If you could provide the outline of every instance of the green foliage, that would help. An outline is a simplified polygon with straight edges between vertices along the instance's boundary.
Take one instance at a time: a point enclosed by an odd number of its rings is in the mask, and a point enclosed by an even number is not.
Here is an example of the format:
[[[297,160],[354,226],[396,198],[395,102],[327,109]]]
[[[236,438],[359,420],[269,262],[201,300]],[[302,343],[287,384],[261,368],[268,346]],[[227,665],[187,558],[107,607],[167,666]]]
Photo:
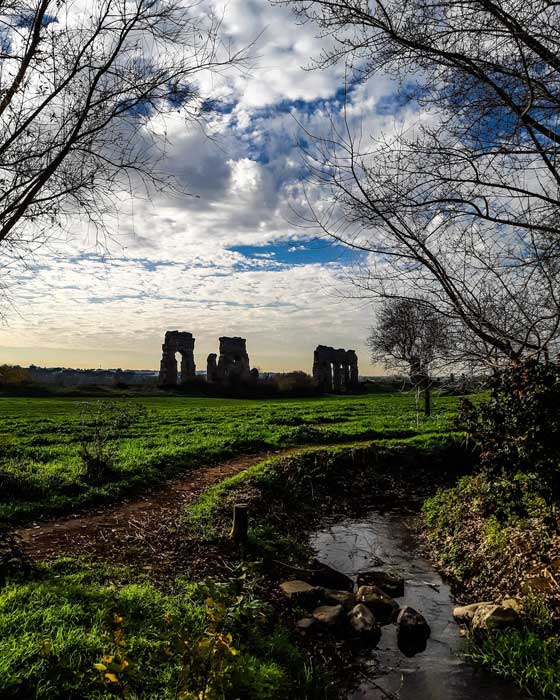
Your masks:
[[[557,531],[555,511],[557,507],[560,457],[560,370],[557,365],[526,363],[503,372],[494,382],[490,398],[476,407],[471,403],[464,404],[461,419],[479,452],[482,468],[479,473],[462,478],[453,488],[439,492],[424,504],[424,514],[428,535],[435,555],[448,573],[465,588],[482,598],[491,597],[498,591],[514,594],[524,574],[541,561],[546,562],[546,553]]]
[[[190,469],[245,454],[309,444],[351,443],[360,440],[424,437],[430,439],[434,434],[449,435],[458,402],[453,396],[436,399],[434,415],[417,426],[413,394],[379,394],[364,396],[331,396],[319,399],[243,400],[182,396],[146,397],[128,400],[125,406],[144,405],[147,412],[140,411],[113,431],[103,418],[104,408],[123,404],[122,398],[105,398],[90,404],[89,417],[82,419],[82,403],[70,398],[32,398],[0,397],[0,509],[0,520],[13,522],[72,509],[97,502],[116,500],[131,489],[177,475]],[[88,455],[92,455],[89,479],[81,455],[85,441]],[[98,437],[87,434],[91,427]]]
[[[514,593],[513,587],[518,586],[519,571],[531,568],[534,561],[545,556],[553,534],[550,528],[551,511],[544,499],[532,490],[533,480],[519,473],[510,481],[503,479],[492,480],[485,472],[462,477],[453,488],[440,490],[423,504],[423,513],[428,539],[435,557],[449,576],[480,599],[492,598],[500,586],[504,593]]]
[[[496,633],[488,635],[480,646],[473,646],[470,654],[472,659],[495,674],[516,684],[542,700],[560,700],[560,638],[554,637],[543,639],[533,632],[526,630],[510,630],[505,634]]]
[[[560,366],[554,363],[545,365],[534,362],[529,362],[511,368],[494,378],[490,400],[476,407],[468,401],[464,402],[460,419],[480,453],[482,467],[489,473],[498,478],[509,478],[519,473],[535,475],[535,481],[530,485],[533,492],[537,490],[551,500],[556,500],[560,494],[559,472],[560,460]]]
[[[285,394],[289,394],[299,396],[311,396],[318,393],[318,389],[317,385],[311,376],[302,371],[295,371],[287,373],[279,374],[274,377],[274,381],[280,393]]]
[[[554,543],[558,535],[557,506],[559,496],[560,436],[560,367],[528,363],[507,370],[495,379],[489,400],[476,407],[465,401],[460,419],[479,454],[482,468],[479,473],[464,477],[451,489],[442,490],[424,504],[424,516],[429,543],[442,568],[459,586],[463,596],[472,600],[497,600],[514,595],[522,597],[525,621],[531,628],[490,635],[473,647],[471,658],[498,675],[513,681],[539,698],[555,700],[560,699],[560,640],[554,633],[554,593],[539,594],[523,584],[530,574],[544,570],[554,556]]]
[[[71,697],[100,698],[120,697],[150,700],[217,700],[226,697],[242,697],[252,700],[282,700],[287,697],[307,699],[300,684],[304,661],[286,632],[275,623],[268,606],[257,599],[251,586],[188,585],[174,595],[164,595],[148,583],[126,583],[127,571],[87,569],[71,561],[53,565],[38,580],[6,587],[0,599],[0,694],[3,700],[60,700]]]
[[[463,528],[466,519],[471,518],[488,519],[487,525],[489,534],[494,530],[516,524],[521,521],[533,518],[546,518],[550,511],[544,497],[540,496],[535,487],[535,480],[532,476],[518,473],[509,479],[505,478],[493,479],[484,473],[462,476],[452,488],[439,491],[425,502],[423,507],[426,523],[431,531],[441,531],[455,535]]]
[[[4,528],[0,528],[0,590],[5,584],[7,579],[17,577],[28,574],[32,571],[32,563],[22,546],[21,541],[17,534]]]
[[[548,604],[546,597],[541,593],[529,590],[524,597],[523,604],[525,617],[530,621],[532,630],[536,632],[542,637],[549,636],[553,633],[555,625],[555,618]]]
[[[25,385],[31,382],[31,376],[29,372],[26,368],[3,364],[5,365],[0,365],[0,385],[18,386]]]

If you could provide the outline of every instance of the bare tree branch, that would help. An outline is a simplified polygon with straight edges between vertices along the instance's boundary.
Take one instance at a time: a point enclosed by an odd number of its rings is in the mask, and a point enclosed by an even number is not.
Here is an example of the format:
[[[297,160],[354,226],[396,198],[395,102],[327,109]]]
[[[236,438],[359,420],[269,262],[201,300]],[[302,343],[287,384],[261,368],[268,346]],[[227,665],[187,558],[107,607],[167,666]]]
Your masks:
[[[45,241],[53,227],[63,225],[68,214],[77,210],[97,226],[103,228],[103,213],[132,181],[149,189],[174,186],[172,181],[157,166],[167,147],[162,122],[168,114],[180,111],[187,121],[203,121],[209,109],[211,95],[201,95],[197,79],[204,72],[219,73],[229,67],[244,68],[248,58],[247,49],[235,50],[220,41],[220,18],[204,14],[201,4],[195,0],[189,5],[179,0],[96,0],[86,4],[75,0],[14,0],[0,3],[0,46],[3,56],[0,62],[0,244],[25,242],[30,227],[41,231]]]
[[[558,5],[542,0],[271,0],[292,6],[303,22],[314,22],[325,39],[325,50],[315,62],[317,69],[344,60],[352,83],[381,72],[397,78],[397,102],[406,106],[406,121],[392,133],[366,138],[362,122],[345,109],[331,120],[323,134],[306,133],[304,157],[310,174],[310,189],[327,192],[328,208],[321,204],[325,197],[309,195],[305,224],[362,253],[352,281],[362,296],[421,298],[464,329],[472,353],[494,365],[503,357],[513,361],[527,356],[546,358],[558,351],[560,316],[560,164],[560,17]]]

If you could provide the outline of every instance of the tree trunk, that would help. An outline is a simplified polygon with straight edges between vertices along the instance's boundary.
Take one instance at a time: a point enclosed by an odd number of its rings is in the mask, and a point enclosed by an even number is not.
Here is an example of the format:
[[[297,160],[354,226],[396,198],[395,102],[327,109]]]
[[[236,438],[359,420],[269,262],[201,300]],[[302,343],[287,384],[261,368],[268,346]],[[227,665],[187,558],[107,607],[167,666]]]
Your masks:
[[[424,415],[428,418],[431,414],[431,390],[429,384],[427,384],[424,389]]]

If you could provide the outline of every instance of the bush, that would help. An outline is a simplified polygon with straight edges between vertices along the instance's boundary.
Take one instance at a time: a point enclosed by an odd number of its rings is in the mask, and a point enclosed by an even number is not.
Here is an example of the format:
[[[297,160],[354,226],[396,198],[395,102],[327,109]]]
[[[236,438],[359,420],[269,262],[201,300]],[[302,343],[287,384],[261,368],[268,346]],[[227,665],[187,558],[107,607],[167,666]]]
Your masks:
[[[510,478],[520,472],[529,475],[535,475],[536,479],[532,486],[551,501],[556,500],[560,494],[560,481],[558,477],[560,456],[560,366],[554,363],[545,365],[533,361],[509,368],[493,379],[490,400],[476,407],[469,401],[463,402],[459,420],[479,453],[482,468],[494,477]]]
[[[301,370],[292,372],[276,375],[274,379],[279,392],[282,394],[297,396],[311,396],[319,393],[317,385],[313,378]]]
[[[96,402],[83,402],[82,407],[81,420],[82,428],[80,436],[80,456],[85,472],[86,481],[95,482],[101,481],[113,471],[115,458],[118,452],[118,438],[122,436],[122,431],[146,416],[146,408],[140,404],[100,401]]]
[[[19,366],[1,365],[0,368],[0,385],[4,385],[17,386],[31,383],[31,376],[28,369]]]
[[[523,475],[519,475],[510,482],[506,480],[490,480],[484,473],[462,477],[454,487],[439,491],[424,503],[423,510],[427,538],[434,557],[447,577],[460,586],[463,595],[474,600],[493,599],[517,594],[527,573],[539,563],[544,566],[554,554],[551,545],[555,533],[550,528],[550,507],[528,487]]]

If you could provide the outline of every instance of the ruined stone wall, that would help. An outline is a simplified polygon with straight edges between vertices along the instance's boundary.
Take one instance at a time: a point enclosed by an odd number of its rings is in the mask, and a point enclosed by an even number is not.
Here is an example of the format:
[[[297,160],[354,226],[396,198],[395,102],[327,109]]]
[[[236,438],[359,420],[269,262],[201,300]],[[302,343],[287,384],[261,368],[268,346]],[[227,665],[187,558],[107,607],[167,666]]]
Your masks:
[[[219,338],[220,344],[219,360],[216,353],[210,353],[207,358],[207,379],[209,383],[229,385],[237,381],[254,382],[258,379],[258,370],[250,368],[250,362],[246,347],[246,339],[239,337],[224,337]],[[196,369],[194,357],[194,348],[195,340],[190,332],[166,331],[162,352],[159,377],[159,386],[175,386],[178,382],[178,373],[176,353],[181,354],[181,383],[185,383],[195,378],[196,374]]]
[[[358,386],[358,363],[357,356],[354,350],[337,349],[327,346],[319,345],[314,352],[313,376],[322,391],[339,393],[351,390]]]
[[[251,369],[249,356],[246,347],[246,339],[239,337],[228,337],[224,336],[219,338],[220,344],[218,361],[216,362],[217,355],[214,353],[208,354],[207,365],[207,381],[211,383],[229,386],[238,382],[250,382],[255,383],[258,379],[259,374],[256,368]]]
[[[313,376],[320,389],[325,392],[344,392],[356,388],[358,384],[358,360],[354,350],[336,349],[328,346],[318,345],[314,352]],[[250,382],[255,383],[258,379],[258,369],[251,369],[245,338],[224,336],[219,338],[219,357],[214,353],[209,354],[207,360],[207,382],[226,386],[240,382]],[[194,349],[195,339],[190,332],[173,331],[166,332],[162,350],[162,357],[160,365],[159,382],[160,386],[174,386],[178,384],[177,352],[181,357],[181,383],[188,382],[196,377],[196,369],[194,357]]]
[[[196,376],[196,368],[194,358],[194,349],[195,339],[190,332],[174,331],[166,331],[164,342],[162,346],[162,357],[160,365],[159,382],[160,386],[175,386],[178,382],[178,375],[176,353],[179,353],[181,357],[181,383],[187,382]]]
[[[356,354],[354,350],[347,350],[347,361],[349,369],[349,386],[353,389],[357,387],[359,382],[359,378],[358,359]]]
[[[214,383],[218,380],[217,365],[217,353],[210,353],[207,358],[207,374],[206,376],[207,382]]]
[[[217,377],[219,382],[226,383],[232,380],[236,380],[249,381],[251,378],[249,357],[246,348],[246,339],[239,337],[220,337],[220,351],[217,368]]]

